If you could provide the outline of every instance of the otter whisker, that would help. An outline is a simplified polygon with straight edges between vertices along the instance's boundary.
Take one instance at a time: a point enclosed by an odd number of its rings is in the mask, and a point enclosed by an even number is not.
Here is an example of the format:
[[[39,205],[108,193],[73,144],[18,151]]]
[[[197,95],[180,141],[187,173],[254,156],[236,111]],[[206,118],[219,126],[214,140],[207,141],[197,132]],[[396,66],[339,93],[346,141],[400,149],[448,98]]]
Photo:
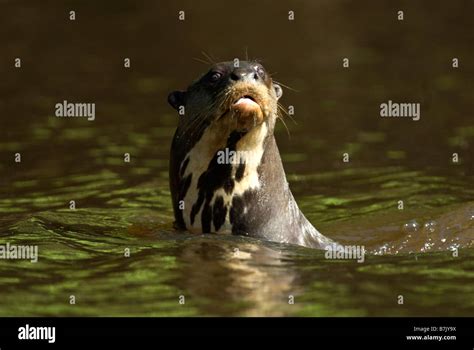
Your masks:
[[[199,58],[193,57],[192,59],[198,62],[202,63],[206,65],[210,65],[213,64],[205,60]]]
[[[297,123],[293,116],[289,114],[283,106],[279,103],[277,103],[277,107],[279,108],[278,111],[280,111],[284,113],[284,115],[288,116],[293,122],[294,124],[298,124]]]
[[[277,120],[280,120],[284,126],[287,132],[288,137],[291,139],[291,137],[289,129],[286,124],[284,120],[281,116],[277,114]]]
[[[201,52],[206,59],[208,59],[210,64],[213,65],[216,63],[215,59],[212,58],[212,56],[204,51],[201,51]]]
[[[274,81],[275,83],[288,89],[295,92],[299,92],[299,91],[291,87],[280,82],[273,79],[273,83]],[[274,74],[276,74],[275,72]]]
[[[194,119],[187,125],[183,131],[183,135],[187,133],[187,132],[191,130],[191,135],[194,135],[204,124],[204,122],[207,118],[209,111],[213,109],[216,105],[218,100],[218,98],[207,108],[208,109],[201,112],[201,113],[194,117]]]
[[[200,128],[198,127],[204,123],[202,122],[206,119],[206,115],[205,113],[201,113],[201,114],[196,115],[193,120],[190,121],[188,125],[186,125],[186,126],[182,133],[185,134],[189,131],[197,128]],[[191,135],[194,135],[195,131],[191,133]]]

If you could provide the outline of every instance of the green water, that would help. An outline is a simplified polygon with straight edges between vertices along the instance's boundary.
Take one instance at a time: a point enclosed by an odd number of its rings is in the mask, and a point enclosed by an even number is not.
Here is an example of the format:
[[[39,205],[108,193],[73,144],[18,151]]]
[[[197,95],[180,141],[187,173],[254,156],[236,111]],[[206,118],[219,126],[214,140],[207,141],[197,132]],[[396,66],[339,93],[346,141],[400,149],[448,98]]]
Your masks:
[[[0,111],[0,244],[38,245],[38,262],[0,259],[0,316],[59,315],[156,316],[283,316],[371,316],[474,315],[474,181],[472,146],[474,142],[472,69],[466,62],[474,62],[469,9],[445,4],[444,11],[434,11],[427,1],[406,7],[412,20],[394,29],[389,9],[368,2],[354,8],[341,0],[313,7],[302,3],[293,6],[304,17],[290,26],[287,22],[255,32],[251,27],[235,31],[238,19],[217,17],[215,23],[200,22],[211,10],[226,11],[221,2],[210,2],[197,8],[187,1],[180,5],[191,9],[189,22],[177,26],[174,16],[175,5],[118,1],[114,11],[90,1],[70,2],[68,8],[50,4],[27,6],[6,2],[0,20],[5,29],[0,45],[2,73]],[[177,117],[166,103],[167,92],[184,87],[206,67],[193,59],[204,49],[223,59],[242,56],[247,46],[251,57],[260,57],[275,77],[298,91],[285,89],[282,104],[295,106],[295,122],[285,119],[290,133],[279,123],[276,134],[290,185],[302,211],[320,231],[342,243],[364,245],[369,252],[364,262],[326,259],[322,251],[237,237],[209,235],[199,236],[174,232],[168,180],[168,153]],[[421,121],[380,119],[379,104],[389,99],[421,102]],[[54,105],[65,100],[97,103],[96,121],[54,118]],[[234,11],[250,14],[249,20],[261,20],[262,11],[272,22],[287,9],[284,5],[248,12],[245,8],[256,4],[244,2]],[[73,26],[61,17],[73,6],[81,16]],[[453,53],[462,58],[462,68],[455,71],[448,66]],[[341,55],[351,56],[351,69],[345,72],[339,65]],[[12,56],[24,59],[21,71],[12,67]],[[132,69],[123,69],[123,57],[132,57]],[[280,38],[279,45],[265,39],[270,35]],[[342,162],[342,153],[350,153],[350,163]],[[124,152],[131,154],[131,162],[124,162]],[[452,162],[452,153],[459,153],[459,162]],[[15,163],[15,153],[21,153],[21,163]],[[246,40],[228,40],[235,36]]]

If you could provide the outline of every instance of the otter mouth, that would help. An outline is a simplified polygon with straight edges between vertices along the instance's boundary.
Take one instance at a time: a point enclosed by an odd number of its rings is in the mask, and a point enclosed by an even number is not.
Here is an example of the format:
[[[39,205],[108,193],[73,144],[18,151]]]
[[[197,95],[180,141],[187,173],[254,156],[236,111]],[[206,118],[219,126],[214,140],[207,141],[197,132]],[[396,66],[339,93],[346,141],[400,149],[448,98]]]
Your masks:
[[[257,107],[261,108],[253,96],[249,95],[243,95],[243,96],[239,98],[235,101],[233,102],[232,106],[235,106],[243,104],[250,106]]]
[[[237,82],[228,87],[220,96],[221,106],[220,115],[217,119],[222,123],[226,124],[230,129],[241,132],[245,132],[261,125],[271,117],[269,104],[272,97],[269,95],[267,86],[263,84],[257,84],[245,82]]]
[[[229,112],[232,118],[231,119],[235,124],[235,129],[238,131],[247,131],[254,127],[263,123],[264,119],[264,114],[261,106],[259,103],[259,99],[256,95],[246,92],[238,95],[230,101],[232,101],[229,108]]]
[[[231,106],[231,112],[232,112],[236,122],[236,130],[241,131],[247,131],[263,122],[264,118],[262,109],[253,96],[248,94],[246,94],[236,99],[236,100]]]

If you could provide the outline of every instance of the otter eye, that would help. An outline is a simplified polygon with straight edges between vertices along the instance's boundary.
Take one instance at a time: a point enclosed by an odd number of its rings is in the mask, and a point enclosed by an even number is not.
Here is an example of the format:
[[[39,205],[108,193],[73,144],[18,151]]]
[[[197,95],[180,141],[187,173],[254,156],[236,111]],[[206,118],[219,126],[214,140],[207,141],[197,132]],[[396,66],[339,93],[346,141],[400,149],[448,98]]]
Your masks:
[[[263,78],[265,75],[265,69],[264,71],[263,67],[257,67],[257,72],[259,76]]]
[[[210,78],[210,79],[212,82],[216,82],[221,79],[222,75],[222,73],[218,72],[213,72]]]

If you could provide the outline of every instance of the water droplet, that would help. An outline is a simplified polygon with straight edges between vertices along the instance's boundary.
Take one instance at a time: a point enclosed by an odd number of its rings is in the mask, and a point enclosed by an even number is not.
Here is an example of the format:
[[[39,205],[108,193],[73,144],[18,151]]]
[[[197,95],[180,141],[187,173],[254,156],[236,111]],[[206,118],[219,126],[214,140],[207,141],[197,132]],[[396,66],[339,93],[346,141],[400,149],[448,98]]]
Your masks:
[[[383,245],[379,248],[379,249],[377,253],[379,254],[377,255],[382,255],[387,253],[387,251],[389,248],[388,243],[387,243]]]
[[[425,241],[424,248],[423,246],[422,251],[428,251],[432,249],[434,245],[434,243],[426,242]]]
[[[427,221],[424,225],[424,230],[430,233],[431,233],[435,232],[437,224],[437,222],[433,220],[429,220],[431,221]]]
[[[418,231],[420,227],[420,225],[416,220],[412,220],[403,225],[403,231],[407,233],[414,233]]]

